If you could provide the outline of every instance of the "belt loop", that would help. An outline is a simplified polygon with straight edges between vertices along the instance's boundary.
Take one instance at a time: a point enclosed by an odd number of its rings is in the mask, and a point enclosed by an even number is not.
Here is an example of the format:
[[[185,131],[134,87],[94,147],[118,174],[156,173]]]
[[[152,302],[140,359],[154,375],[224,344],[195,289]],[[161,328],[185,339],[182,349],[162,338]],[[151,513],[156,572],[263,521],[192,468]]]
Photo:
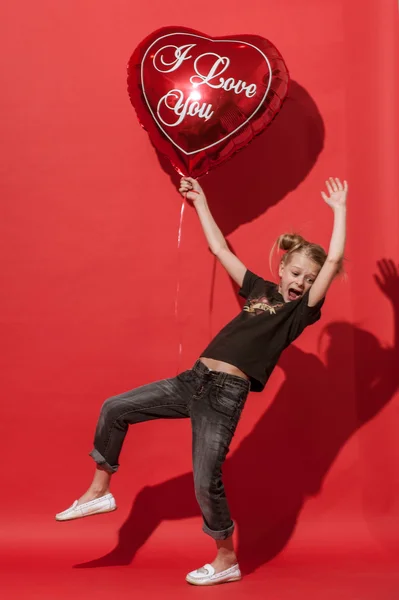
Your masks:
[[[223,372],[219,372],[215,383],[216,385],[221,387],[223,386],[228,375],[227,373]]]
[[[198,374],[196,375],[201,375],[202,371],[201,367],[202,365],[201,361],[198,359],[197,359],[193,366],[192,370]]]

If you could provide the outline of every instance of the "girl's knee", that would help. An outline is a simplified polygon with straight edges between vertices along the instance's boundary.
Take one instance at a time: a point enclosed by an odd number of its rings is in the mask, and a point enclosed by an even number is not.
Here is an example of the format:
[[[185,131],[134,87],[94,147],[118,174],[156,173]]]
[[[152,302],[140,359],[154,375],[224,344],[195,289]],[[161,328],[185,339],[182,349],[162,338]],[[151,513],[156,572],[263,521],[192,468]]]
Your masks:
[[[101,414],[104,416],[108,416],[114,414],[116,418],[120,411],[121,405],[120,399],[116,396],[112,397],[110,397],[103,402],[101,409]]]

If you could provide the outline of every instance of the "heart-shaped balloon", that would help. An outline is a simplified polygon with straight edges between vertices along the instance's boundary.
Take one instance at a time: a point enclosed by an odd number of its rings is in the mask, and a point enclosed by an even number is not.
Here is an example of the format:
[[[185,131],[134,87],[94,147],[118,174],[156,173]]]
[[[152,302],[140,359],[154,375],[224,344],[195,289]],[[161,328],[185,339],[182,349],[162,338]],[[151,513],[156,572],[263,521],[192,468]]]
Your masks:
[[[271,42],[259,36],[251,35],[235,35],[222,38],[212,38],[194,30],[181,27],[170,27],[157,30],[140,43],[131,57],[128,68],[128,89],[130,98],[141,124],[147,131],[153,144],[162,154],[166,155],[180,174],[199,177],[229,158],[265,129],[280,109],[288,90],[289,74],[281,54]]]

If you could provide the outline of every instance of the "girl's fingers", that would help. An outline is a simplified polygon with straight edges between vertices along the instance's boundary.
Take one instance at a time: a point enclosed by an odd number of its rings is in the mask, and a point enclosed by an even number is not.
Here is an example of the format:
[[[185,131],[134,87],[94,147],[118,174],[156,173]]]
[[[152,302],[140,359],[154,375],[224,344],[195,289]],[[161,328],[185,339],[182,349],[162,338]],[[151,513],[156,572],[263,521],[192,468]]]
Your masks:
[[[344,191],[346,191],[347,193],[348,189],[348,184],[346,180],[344,180]]]
[[[327,202],[328,200],[328,196],[324,193],[326,192],[321,191],[321,195],[323,199],[323,200]]]
[[[330,195],[333,193],[333,190],[329,181],[327,179],[326,181],[326,186],[328,191]]]
[[[343,186],[339,178],[335,178],[335,181],[339,191],[343,191]]]
[[[337,185],[333,177],[329,177],[332,188],[334,191],[338,191]]]

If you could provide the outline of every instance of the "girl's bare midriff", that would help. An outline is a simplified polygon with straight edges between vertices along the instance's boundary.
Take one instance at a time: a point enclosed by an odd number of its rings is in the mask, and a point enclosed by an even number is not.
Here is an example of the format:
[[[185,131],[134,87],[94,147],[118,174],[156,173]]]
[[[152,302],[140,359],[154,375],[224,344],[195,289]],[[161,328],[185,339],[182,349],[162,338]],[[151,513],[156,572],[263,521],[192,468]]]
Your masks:
[[[200,361],[211,370],[215,371],[219,371],[223,372],[240,377],[249,381],[249,377],[243,372],[235,366],[225,362],[212,359],[204,357],[200,357]]]

